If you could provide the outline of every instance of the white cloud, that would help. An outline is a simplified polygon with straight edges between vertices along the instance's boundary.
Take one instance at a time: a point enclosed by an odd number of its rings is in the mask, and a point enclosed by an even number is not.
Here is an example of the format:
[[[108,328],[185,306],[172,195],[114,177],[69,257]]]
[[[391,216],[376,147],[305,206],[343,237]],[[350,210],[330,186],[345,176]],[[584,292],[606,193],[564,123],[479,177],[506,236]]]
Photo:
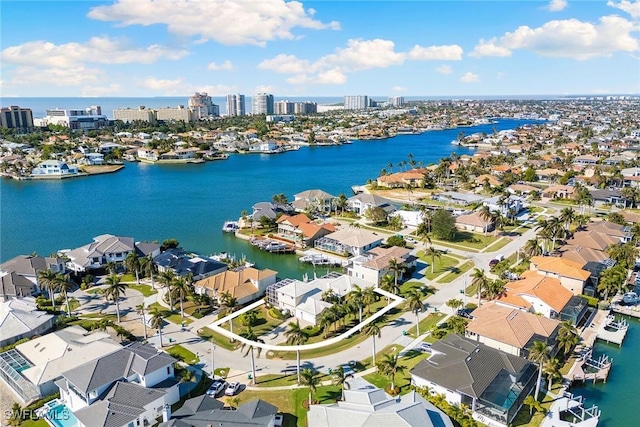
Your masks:
[[[506,33],[499,38],[494,38],[486,42],[482,39],[471,54],[475,56],[507,56],[514,50],[528,50],[543,56],[562,57],[584,60],[596,57],[607,57],[616,52],[635,52],[640,50],[640,42],[630,34],[640,30],[639,26],[628,20],[615,15],[601,17],[599,23],[595,24],[574,19],[550,21],[537,28],[522,26],[511,32]]]
[[[23,44],[8,47],[1,52],[0,59],[5,63],[24,65],[36,65],[54,67],[72,67],[87,63],[112,64],[139,63],[150,64],[162,59],[176,60],[182,58],[189,53],[184,50],[176,50],[157,45],[152,45],[145,48],[132,47],[124,40],[114,39],[107,37],[94,37],[84,43],[72,42],[58,45],[42,40],[27,42]]]
[[[437,72],[444,75],[451,74],[452,72],[452,67],[449,65],[442,65],[438,67],[434,70]]]
[[[613,1],[608,1],[607,4],[608,6],[619,9],[627,13],[634,18],[640,18],[640,0],[631,1],[623,0],[617,3]]]
[[[408,52],[399,52],[395,50],[395,43],[389,40],[379,39],[366,40],[350,39],[345,47],[337,48],[334,53],[325,55],[314,61],[299,58],[294,55],[280,54],[273,58],[264,60],[257,66],[261,69],[270,70],[283,74],[294,74],[286,80],[293,85],[314,84],[344,84],[347,80],[347,74],[369,69],[385,68],[402,64],[408,60],[462,60],[462,48],[456,45],[423,47],[416,45]]]
[[[272,85],[259,85],[254,88],[254,92],[252,93],[272,93],[276,92],[276,86]]]
[[[6,85],[11,87],[20,86],[48,85],[55,86],[77,86],[88,85],[100,81],[104,79],[104,74],[102,70],[96,69],[88,69],[84,67],[57,68],[53,67],[44,69],[31,66],[20,66],[11,72],[12,77],[6,81]]]
[[[391,88],[391,92],[394,93],[403,93],[407,92],[407,88],[406,87],[398,86],[394,86]]]
[[[335,21],[324,23],[313,18],[315,11],[311,9],[304,9],[303,4],[297,1],[273,0],[248,1],[244,0],[182,0],[178,3],[174,0],[116,0],[114,4],[94,7],[88,14],[90,18],[103,21],[116,21],[125,26],[136,25],[150,26],[156,24],[164,24],[171,33],[182,36],[198,36],[200,41],[213,40],[226,45],[236,45],[249,44],[263,46],[270,41],[280,39],[293,39],[297,37],[291,32],[296,27],[319,30],[324,29],[340,30],[340,24]]]
[[[233,70],[234,68],[233,64],[229,60],[225,60],[224,62],[220,64],[216,64],[215,62],[211,62],[208,66],[207,68],[210,70],[218,71],[219,70]]]
[[[479,80],[480,80],[478,75],[471,72],[467,72],[460,78],[460,82],[467,83],[472,83],[479,82]]]
[[[556,12],[564,10],[568,5],[568,4],[567,0],[551,0],[547,6],[547,10],[554,12]]]
[[[171,93],[179,89],[183,84],[182,78],[174,79],[175,80],[167,79],[160,79],[150,76],[143,80],[140,84],[142,87],[156,91],[162,91],[166,93],[168,92]]]

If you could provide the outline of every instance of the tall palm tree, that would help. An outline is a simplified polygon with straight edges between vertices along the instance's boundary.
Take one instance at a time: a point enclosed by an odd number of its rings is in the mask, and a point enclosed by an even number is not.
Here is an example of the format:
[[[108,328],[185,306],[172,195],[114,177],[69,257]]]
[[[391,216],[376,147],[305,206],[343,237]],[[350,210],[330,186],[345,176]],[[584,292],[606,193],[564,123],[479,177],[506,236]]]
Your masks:
[[[381,338],[381,330],[380,326],[373,322],[371,322],[365,326],[362,330],[364,334],[372,337],[372,366],[376,366],[376,337]]]
[[[571,321],[565,321],[561,322],[556,341],[557,341],[559,347],[565,356],[578,344],[580,340],[580,336],[577,330]]]
[[[562,378],[560,371],[560,363],[558,359],[554,358],[549,358],[545,363],[543,367],[545,375],[547,376],[548,390],[552,390],[551,389],[553,385],[553,380],[557,378]]]
[[[117,264],[113,261],[109,261],[105,264],[105,268],[108,274],[112,275],[117,273]]]
[[[337,208],[340,208],[341,214],[345,212],[344,211],[348,204],[348,200],[344,193],[340,193],[336,199],[335,200],[335,204]]]
[[[431,270],[432,274],[434,273],[435,263],[435,259],[441,260],[442,258],[442,253],[440,250],[436,249],[432,246],[429,246],[431,247],[425,249],[424,255],[431,258]]]
[[[483,290],[488,290],[490,283],[490,279],[486,275],[484,269],[475,268],[471,276],[472,278],[472,285],[475,285],[478,295],[478,306],[482,305],[481,304],[481,299]]]
[[[386,275],[382,277],[379,287],[383,290],[384,290],[391,293],[396,294],[398,293],[400,289],[397,285],[397,282],[395,282],[393,276],[386,274]],[[389,303],[389,299],[387,296],[387,304]]]
[[[184,310],[183,303],[191,293],[191,286],[185,277],[177,277],[174,282],[173,289],[176,297],[179,301],[180,305],[181,318],[184,319]]]
[[[389,270],[393,272],[394,274],[394,289],[398,289],[398,276],[404,274],[405,270],[406,272],[406,268],[403,264],[402,261],[395,258],[393,258],[389,260]]]
[[[68,296],[68,292],[72,290],[76,285],[70,278],[69,274],[57,273],[55,279],[57,285],[56,287],[63,296],[64,296],[67,309],[67,315],[71,317],[71,312],[69,300]]]
[[[538,256],[542,254],[542,248],[540,244],[536,238],[534,238],[527,241],[524,246],[523,249],[524,254],[529,258],[531,258],[535,256]]]
[[[168,295],[169,299],[170,310],[173,311],[174,305],[173,303],[172,292],[175,285],[176,276],[173,270],[169,269],[159,274],[159,280],[163,285]]]
[[[570,207],[567,207],[562,209],[560,214],[559,219],[562,224],[564,224],[565,234],[566,236],[569,232],[571,223],[576,219],[576,213],[574,209]]]
[[[353,289],[346,295],[346,301],[350,304],[355,308],[357,308],[359,315],[359,323],[362,323],[362,313],[364,304],[364,300],[363,291],[358,285],[354,285]]]
[[[152,287],[155,287],[154,275],[157,271],[157,268],[150,254],[149,256],[144,257],[139,260],[140,269],[144,274],[144,276],[150,278]]]
[[[126,256],[125,261],[125,266],[128,273],[134,272],[136,279],[136,284],[139,284],[139,279],[140,261],[134,250]]]
[[[58,283],[56,279],[57,274],[50,270],[46,269],[38,272],[38,280],[39,286],[43,289],[47,290],[52,304],[52,308],[55,312],[55,293],[57,289]]]
[[[321,313],[318,319],[318,326],[323,329],[323,336],[326,340],[330,327],[334,320],[333,313],[326,307]]]
[[[399,364],[399,355],[395,354],[385,354],[380,362],[376,365],[379,371],[384,375],[388,376],[391,382],[391,390],[395,391],[395,376],[398,374],[403,374],[406,370],[406,366]]]
[[[364,288],[362,292],[362,300],[365,305],[367,313],[369,314],[370,312],[370,306],[378,300],[378,294],[373,290],[375,289],[371,286]]]
[[[219,298],[221,309],[227,314],[232,313],[237,309],[239,305],[237,299],[228,292],[225,292],[220,295],[220,300]],[[230,332],[233,333],[233,320],[229,321]],[[231,341],[234,342],[233,338]]]
[[[107,287],[104,291],[103,295],[107,300],[111,299],[116,303],[117,322],[120,323],[119,299],[121,295],[125,295],[127,286],[126,284],[122,283],[120,278],[118,275],[112,274],[106,280]]]
[[[150,323],[151,327],[158,330],[160,348],[164,347],[163,346],[162,335],[162,328],[164,321],[164,312],[158,309],[158,307],[154,307],[150,313],[151,317],[150,318]]]
[[[353,374],[347,374],[342,366],[339,367],[331,371],[332,382],[333,384],[341,387],[342,391],[342,400],[344,400],[344,391],[350,387],[347,381],[348,378],[353,378]]]
[[[137,313],[140,314],[142,320],[144,333],[144,340],[146,341],[148,337],[147,330],[147,320],[145,314],[146,310],[146,306],[143,300],[143,303],[136,306]]]
[[[320,383],[320,379],[317,371],[313,369],[309,368],[304,368],[301,373],[301,384],[305,386],[309,387],[309,409],[312,403],[312,395],[317,389],[317,387]]]
[[[538,366],[538,376],[535,393],[535,398],[537,399],[539,394],[541,382],[543,367],[549,358],[548,353],[547,345],[543,342],[539,341],[534,341],[534,342],[529,350],[529,354],[528,359],[537,364]]]
[[[415,314],[416,318],[416,324],[417,332],[416,336],[420,336],[419,313],[424,310],[424,305],[422,301],[422,296],[418,290],[414,289],[409,291],[405,299],[406,304],[408,309]]]
[[[297,345],[295,346],[303,345],[309,338],[300,327],[298,320],[296,323],[290,322],[289,325],[289,329],[285,333],[286,339],[286,343],[290,345]],[[297,380],[300,384],[300,350],[298,349],[296,350],[297,356]]]
[[[488,206],[484,205],[478,212],[478,214],[481,219],[486,222],[486,223],[483,230],[483,234],[486,235],[488,227],[492,218],[492,213]]]
[[[255,366],[254,349],[257,349],[257,356],[259,359],[262,349],[262,348],[258,346],[252,344],[248,346],[247,350],[243,356],[246,357],[249,353],[251,354],[252,374],[252,384],[256,385],[256,373]],[[246,339],[255,343],[264,343],[264,341],[258,337],[252,329],[251,326],[247,326],[245,332],[239,334]],[[242,346],[243,350],[247,345],[243,343]]]

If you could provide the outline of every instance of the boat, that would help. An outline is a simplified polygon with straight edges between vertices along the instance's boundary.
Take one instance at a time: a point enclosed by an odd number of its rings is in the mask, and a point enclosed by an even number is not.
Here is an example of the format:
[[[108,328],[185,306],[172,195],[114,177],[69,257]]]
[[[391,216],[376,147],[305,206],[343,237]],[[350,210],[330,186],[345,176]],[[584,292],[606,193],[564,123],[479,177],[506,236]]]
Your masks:
[[[283,251],[287,249],[287,245],[283,243],[278,242],[274,241],[271,241],[264,246],[264,250],[271,252],[276,252]]]
[[[634,305],[639,303],[640,301],[640,296],[635,292],[628,292],[623,295],[622,300],[625,304],[630,305]]]
[[[235,233],[236,232],[240,229],[240,227],[237,221],[226,221],[223,226],[222,229],[223,232]]]

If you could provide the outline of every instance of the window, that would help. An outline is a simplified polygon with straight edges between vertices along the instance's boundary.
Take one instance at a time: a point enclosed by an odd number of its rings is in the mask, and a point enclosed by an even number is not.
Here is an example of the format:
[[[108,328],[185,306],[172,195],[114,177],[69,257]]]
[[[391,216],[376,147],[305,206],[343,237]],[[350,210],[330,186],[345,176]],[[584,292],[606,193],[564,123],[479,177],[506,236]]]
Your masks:
[[[170,366],[167,366],[167,373],[169,376],[171,372],[170,371]]]

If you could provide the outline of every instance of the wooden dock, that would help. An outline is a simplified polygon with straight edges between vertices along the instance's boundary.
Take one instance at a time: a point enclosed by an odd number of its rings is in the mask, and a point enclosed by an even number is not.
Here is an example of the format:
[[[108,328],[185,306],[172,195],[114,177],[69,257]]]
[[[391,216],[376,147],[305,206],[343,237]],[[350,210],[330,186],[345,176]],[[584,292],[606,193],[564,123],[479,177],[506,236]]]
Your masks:
[[[612,304],[610,308],[613,312],[624,315],[637,318],[640,318],[640,305],[630,306],[624,306],[616,304]]]
[[[598,327],[596,335],[597,338],[604,341],[617,344],[621,346],[627,333],[628,327],[626,320],[622,319],[616,319],[614,315],[610,313]]]

